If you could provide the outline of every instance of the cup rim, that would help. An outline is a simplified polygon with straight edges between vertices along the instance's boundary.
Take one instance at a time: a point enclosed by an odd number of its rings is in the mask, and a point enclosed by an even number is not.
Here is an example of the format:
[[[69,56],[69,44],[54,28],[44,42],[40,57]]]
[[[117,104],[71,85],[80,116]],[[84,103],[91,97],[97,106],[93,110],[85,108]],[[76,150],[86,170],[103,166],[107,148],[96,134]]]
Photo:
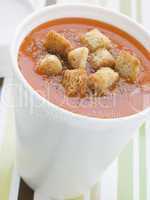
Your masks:
[[[138,27],[142,31],[150,38],[150,31],[146,30],[144,26],[138,23],[134,20],[127,16],[117,11],[112,10],[98,5],[92,5],[80,3],[74,3],[68,4],[58,4],[47,6],[35,11],[24,19],[22,23],[18,26],[14,35],[10,49],[10,53],[12,62],[13,68],[18,79],[22,82],[26,89],[27,89],[41,101],[45,103],[47,106],[51,106],[56,112],[60,112],[64,114],[66,118],[69,117],[68,120],[71,116],[72,119],[77,119],[81,121],[86,121],[92,122],[92,121],[100,123],[101,122],[106,122],[104,123],[110,122],[117,123],[121,120],[122,121],[133,120],[136,118],[146,118],[147,114],[150,113],[150,107],[147,108],[134,114],[127,116],[112,118],[101,118],[83,115],[78,113],[75,113],[59,106],[49,101],[38,93],[28,82],[23,75],[19,69],[18,64],[16,67],[16,58],[14,58],[13,51],[15,44],[15,43],[17,36],[21,31],[24,27],[25,24],[35,18],[39,15],[48,10],[50,11],[52,9],[56,8],[73,7],[82,7],[86,8],[99,9],[107,13],[110,13],[115,16],[123,19],[124,20],[128,21],[128,23],[132,23]]]

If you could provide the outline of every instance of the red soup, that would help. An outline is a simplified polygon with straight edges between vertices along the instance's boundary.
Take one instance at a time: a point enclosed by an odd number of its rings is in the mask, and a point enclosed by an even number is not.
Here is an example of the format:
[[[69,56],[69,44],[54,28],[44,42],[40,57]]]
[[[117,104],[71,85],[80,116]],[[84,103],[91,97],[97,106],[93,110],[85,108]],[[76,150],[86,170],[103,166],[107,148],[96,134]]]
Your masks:
[[[150,106],[150,52],[143,47],[137,40],[125,32],[111,25],[98,21],[88,19],[74,18],[66,18],[62,19],[59,19],[47,22],[33,29],[31,33],[28,34],[22,43],[19,50],[18,61],[21,72],[25,78],[33,88],[35,90],[42,96],[52,103],[72,112],[88,116],[102,118],[112,118],[128,116],[138,112]],[[49,31],[54,31],[60,34],[70,42],[73,49],[80,47],[89,47],[86,43],[82,43],[80,38],[92,29],[96,29],[110,39],[113,45],[107,49],[116,60],[120,52],[126,51],[135,56],[140,63],[140,69],[135,81],[133,82],[126,78],[127,76],[113,66],[113,70],[120,75],[114,86],[109,88],[106,93],[98,95],[93,94],[93,90],[87,89],[87,93],[83,96],[73,95],[68,95],[62,83],[63,75],[64,77],[65,70],[72,70],[67,62],[67,58],[62,58],[56,50],[56,53],[62,65],[62,72],[56,75],[49,75],[46,73],[39,73],[38,68],[39,60],[45,56],[48,52],[44,45],[45,39]],[[87,60],[85,69],[88,76],[93,75],[97,70],[101,70],[101,65],[107,68],[107,62],[102,62],[96,69],[92,67],[91,58],[91,54],[95,54],[89,49],[89,56]],[[125,66],[124,64],[128,59],[127,57],[120,65],[121,69]],[[103,83],[100,79],[100,90],[101,92]],[[108,67],[111,67],[110,64],[108,61]],[[98,59],[102,59],[101,55]],[[130,66],[130,62],[126,67]],[[94,89],[98,87],[94,85]]]

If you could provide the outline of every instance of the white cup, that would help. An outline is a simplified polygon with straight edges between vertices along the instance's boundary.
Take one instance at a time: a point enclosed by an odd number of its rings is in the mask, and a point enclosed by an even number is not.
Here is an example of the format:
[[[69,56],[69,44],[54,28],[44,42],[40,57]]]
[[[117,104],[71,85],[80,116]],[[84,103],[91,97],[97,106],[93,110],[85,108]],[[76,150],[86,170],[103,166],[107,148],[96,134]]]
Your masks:
[[[17,137],[17,164],[19,173],[23,178],[33,189],[41,192],[51,197],[59,198],[74,197],[88,190],[91,186],[97,182],[104,170],[113,160],[128,142],[143,121],[149,116],[150,112],[149,108],[137,114],[127,117],[112,119],[101,119],[83,116],[65,110],[49,102],[38,94],[25,79],[19,69],[17,60],[19,47],[24,37],[34,28],[40,24],[53,19],[67,17],[83,17],[93,19],[100,20],[118,27],[132,35],[147,48],[150,48],[150,35],[144,28],[122,14],[116,13],[98,6],[85,5],[80,4],[76,5],[56,5],[44,8],[34,13],[30,16],[26,18],[24,22],[18,27],[11,49],[11,55],[13,64],[14,78],[14,82],[18,85],[14,87],[15,109],[15,113]],[[20,105],[20,94],[24,102]],[[18,87],[20,92],[18,96]]]

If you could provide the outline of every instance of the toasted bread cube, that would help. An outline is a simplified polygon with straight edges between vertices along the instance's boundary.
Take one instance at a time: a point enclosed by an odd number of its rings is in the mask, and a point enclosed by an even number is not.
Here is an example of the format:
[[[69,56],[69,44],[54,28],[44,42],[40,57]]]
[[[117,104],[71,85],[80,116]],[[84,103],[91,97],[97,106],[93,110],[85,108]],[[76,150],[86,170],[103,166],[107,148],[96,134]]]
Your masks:
[[[62,84],[64,87],[66,91],[66,94],[69,96],[76,97],[74,96],[84,97],[86,95],[87,91],[87,82],[88,78],[86,70],[82,69],[74,69],[72,70],[67,70],[64,72],[63,81],[62,79]]]
[[[72,46],[69,40],[68,41],[65,37],[58,33],[54,31],[49,31],[46,37],[44,45],[49,52],[51,53],[58,54],[62,56],[66,56],[69,50],[72,49]]]
[[[94,52],[96,49],[101,48],[108,48],[106,49],[110,48],[111,44],[111,42],[109,38],[102,33],[97,29],[94,29],[88,32],[84,35],[82,35],[80,39],[83,44],[87,46],[90,50],[92,52]]]
[[[73,50],[68,53],[68,60],[70,64],[72,67],[72,68],[76,69],[77,68],[85,68],[86,66],[87,61],[88,57],[89,50],[87,49],[89,48],[83,47],[79,47],[81,48],[77,48]]]
[[[57,75],[61,73],[62,71],[62,65],[60,61],[57,56],[48,54],[40,60],[39,64],[38,69],[37,69],[40,74],[45,74],[49,76],[52,75]]]
[[[113,69],[106,67],[104,67],[100,69],[95,73],[90,75],[88,81],[89,88],[93,90],[94,94],[97,96],[101,96],[106,94],[109,88],[111,88],[116,82],[119,78],[119,76],[117,72],[116,73]]]
[[[108,50],[103,48],[101,48],[97,49],[91,56],[91,59],[92,67],[97,70],[98,69],[102,67],[112,67],[112,69],[115,65],[115,60],[111,54]]]
[[[116,64],[115,68],[117,72],[118,71],[120,75],[121,76],[127,79],[131,82],[135,82],[137,78],[137,76],[140,70],[141,65],[139,59],[132,55],[128,52],[124,50],[122,50],[116,60]]]

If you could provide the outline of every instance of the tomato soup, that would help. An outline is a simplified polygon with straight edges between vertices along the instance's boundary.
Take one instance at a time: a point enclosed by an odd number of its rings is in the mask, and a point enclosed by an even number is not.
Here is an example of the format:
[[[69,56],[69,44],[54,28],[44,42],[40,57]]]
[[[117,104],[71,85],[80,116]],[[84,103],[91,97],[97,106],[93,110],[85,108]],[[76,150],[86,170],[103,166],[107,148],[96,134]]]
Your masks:
[[[111,25],[98,21],[88,19],[78,18],[63,18],[65,19],[60,19],[49,21],[37,27],[29,33],[23,41],[20,47],[19,52],[18,59],[19,67],[23,75],[32,87],[38,93],[52,103],[69,111],[83,115],[94,117],[103,118],[114,118],[119,117],[128,116],[141,111],[146,108],[150,106],[150,52],[143,47],[135,38],[131,36],[127,33]],[[137,56],[141,63],[142,68],[138,77],[137,82],[133,84],[121,78],[118,82],[116,87],[109,91],[107,95],[101,96],[93,96],[89,95],[82,98],[78,97],[71,97],[66,95],[64,88],[61,83],[62,75],[54,76],[40,75],[42,74],[37,73],[37,63],[40,57],[45,54],[45,49],[43,46],[43,42],[46,35],[49,31],[53,30],[61,34],[71,42],[75,48],[83,46],[80,41],[80,35],[85,33],[95,28],[98,29],[107,36],[108,36],[115,46],[111,51],[112,55],[117,55],[120,50],[126,50],[132,53]],[[91,65],[88,61],[86,66],[88,73],[91,72],[92,73]]]

